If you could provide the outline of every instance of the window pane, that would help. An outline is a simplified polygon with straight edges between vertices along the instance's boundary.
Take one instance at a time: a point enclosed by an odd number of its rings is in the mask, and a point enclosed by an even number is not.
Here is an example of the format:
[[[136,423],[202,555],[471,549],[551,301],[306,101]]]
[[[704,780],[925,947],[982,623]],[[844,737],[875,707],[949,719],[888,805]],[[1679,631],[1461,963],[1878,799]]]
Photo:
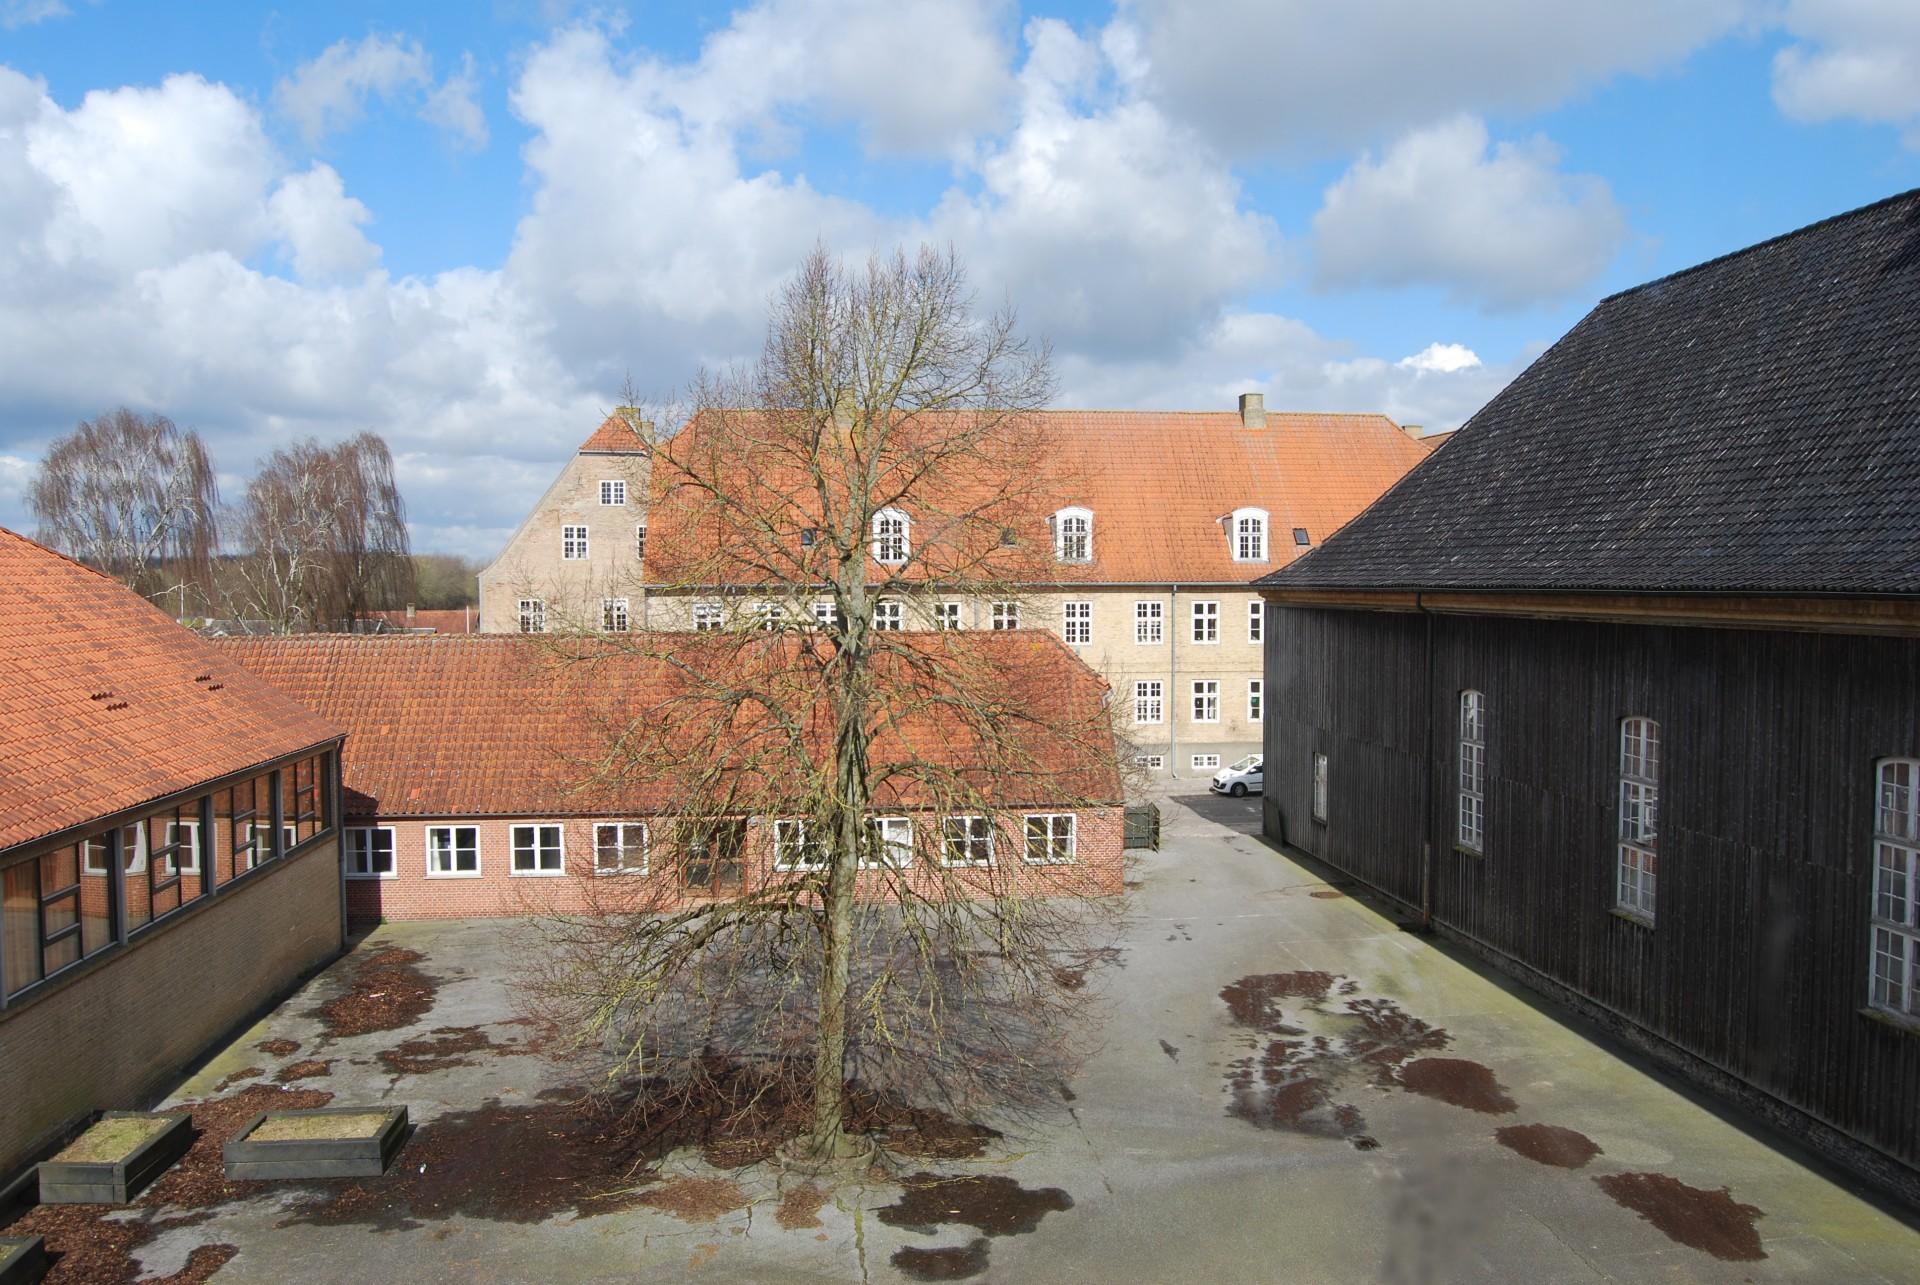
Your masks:
[[[20,862],[0,872],[0,935],[5,945],[4,966],[8,992],[12,994],[42,977],[39,937],[39,913],[36,863]]]

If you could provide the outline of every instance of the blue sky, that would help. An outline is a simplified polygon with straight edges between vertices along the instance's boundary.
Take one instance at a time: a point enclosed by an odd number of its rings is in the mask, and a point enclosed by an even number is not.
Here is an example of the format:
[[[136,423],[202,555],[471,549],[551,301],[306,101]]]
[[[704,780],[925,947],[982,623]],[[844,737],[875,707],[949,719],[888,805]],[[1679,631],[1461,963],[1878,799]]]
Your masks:
[[[1205,407],[1263,388],[1271,406],[1378,410],[1435,428],[1458,423],[1606,293],[1920,184],[1920,7],[1909,0],[1465,0],[1330,6],[1297,0],[1007,6],[990,0],[768,0],[731,9],[685,4],[580,7],[520,0],[483,5],[251,7],[0,0],[0,523],[31,529],[23,491],[47,442],[118,403],[166,413],[207,436],[228,498],[238,498],[257,454],[295,438],[378,430],[395,446],[418,546],[488,557],[630,376],[644,394],[666,402],[699,369],[755,350],[769,292],[816,239],[851,255],[926,238],[958,247],[985,299],[1008,298],[1055,347],[1062,405]]]

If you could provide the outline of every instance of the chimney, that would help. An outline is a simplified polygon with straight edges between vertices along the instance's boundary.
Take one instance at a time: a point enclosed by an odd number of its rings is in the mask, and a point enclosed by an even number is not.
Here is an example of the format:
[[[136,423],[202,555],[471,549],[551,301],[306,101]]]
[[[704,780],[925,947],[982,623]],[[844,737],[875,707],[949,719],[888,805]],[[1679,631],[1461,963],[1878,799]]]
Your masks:
[[[1238,401],[1241,421],[1244,428],[1264,428],[1266,424],[1266,413],[1264,405],[1264,393],[1245,393],[1240,395]]]
[[[635,406],[617,406],[614,413],[626,421],[639,437],[649,445],[653,443],[655,424],[651,419],[642,418],[640,408]]]
[[[1424,431],[1422,425],[1409,423],[1402,425],[1403,431],[1411,437],[1417,440],[1423,436]]]
[[[405,610],[405,617],[410,627],[416,619],[416,607],[414,603],[407,603]]]
[[[834,400],[833,416],[835,428],[843,433],[850,431],[853,426],[856,409],[855,395],[853,389],[840,389]]]

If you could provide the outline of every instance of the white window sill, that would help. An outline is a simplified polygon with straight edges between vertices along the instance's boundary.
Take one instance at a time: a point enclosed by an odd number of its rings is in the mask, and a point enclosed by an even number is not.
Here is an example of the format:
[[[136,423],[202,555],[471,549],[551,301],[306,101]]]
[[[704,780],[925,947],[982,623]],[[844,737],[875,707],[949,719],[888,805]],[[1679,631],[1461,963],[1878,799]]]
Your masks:
[[[992,860],[980,861],[970,861],[952,862],[943,860],[939,865],[944,869],[985,869],[992,868],[993,864]]]
[[[469,871],[437,871],[429,870],[424,877],[431,879],[479,879],[483,873],[479,870]]]
[[[1651,930],[1656,926],[1654,917],[1644,912],[1617,905],[1609,909],[1612,916],[1644,929]]]
[[[1031,866],[1048,867],[1071,866],[1077,863],[1074,858],[1052,859],[1046,859],[1024,858],[1024,864]]]
[[[617,867],[609,868],[596,866],[594,870],[595,877],[610,877],[645,876],[648,872],[648,867],[644,865],[640,867]]]
[[[563,867],[559,869],[510,869],[509,873],[510,877],[521,878],[541,878],[564,877],[568,872]]]
[[[361,881],[373,881],[392,880],[396,878],[397,874],[393,872],[381,873],[357,873],[349,872],[344,877],[350,880]]]
[[[772,868],[776,873],[823,873],[829,870],[829,864],[806,865],[775,863]]]

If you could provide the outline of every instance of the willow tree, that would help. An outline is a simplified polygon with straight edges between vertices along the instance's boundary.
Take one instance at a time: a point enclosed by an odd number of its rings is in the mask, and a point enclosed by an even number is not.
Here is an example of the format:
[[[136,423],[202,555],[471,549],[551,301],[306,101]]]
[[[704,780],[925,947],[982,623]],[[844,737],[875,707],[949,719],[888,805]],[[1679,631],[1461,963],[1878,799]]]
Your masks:
[[[603,913],[550,922],[543,1002],[581,1043],[612,1044],[625,1068],[681,1084],[749,1060],[758,1092],[806,1103],[801,1151],[820,1160],[863,1150],[849,1135],[849,1083],[936,1088],[945,1105],[1017,1100],[1071,1052],[1088,962],[1100,959],[1119,891],[1120,789],[1104,683],[1047,633],[939,633],[949,599],[1013,601],[1052,564],[1047,518],[1072,489],[1071,459],[1036,413],[1052,393],[1047,349],[1021,339],[1010,310],[979,318],[956,258],[924,249],[848,270],[819,250],[775,298],[765,349],[751,368],[698,381],[686,429],[655,450],[645,583],[655,631],[609,645],[649,656],[679,676],[672,690],[586,738],[602,750],[581,760],[583,789],[652,797],[656,829],[649,879],[596,882]],[[1065,821],[1027,822],[1037,810],[1098,816],[1101,834],[1076,834]]]
[[[167,416],[142,414],[123,407],[81,424],[50,447],[27,495],[43,542],[119,579],[147,597],[207,590],[211,579],[211,562],[218,540],[218,493],[213,467],[197,433],[181,430]]]

